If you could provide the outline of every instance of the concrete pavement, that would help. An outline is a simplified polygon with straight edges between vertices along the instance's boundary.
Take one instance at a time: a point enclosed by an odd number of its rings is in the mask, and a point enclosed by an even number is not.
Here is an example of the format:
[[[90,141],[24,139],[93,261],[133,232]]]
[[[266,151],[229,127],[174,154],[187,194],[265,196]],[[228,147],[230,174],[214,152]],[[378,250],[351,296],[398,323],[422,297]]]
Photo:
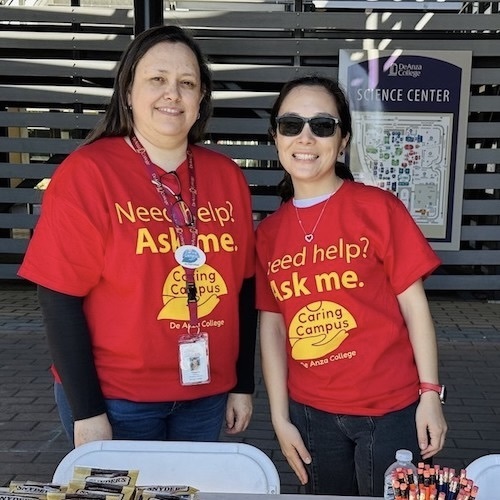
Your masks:
[[[0,485],[8,485],[11,480],[32,480],[48,482],[60,460],[70,449],[60,425],[52,393],[52,380],[48,370],[50,362],[34,287],[22,282],[0,282]],[[483,300],[431,296],[430,303],[438,335],[441,380],[448,386],[448,404],[444,407],[449,429],[446,446],[435,459],[435,464],[462,469],[475,458],[490,453],[500,453],[500,304]],[[301,488],[280,452],[270,423],[266,394],[257,362],[257,382],[254,417],[248,430],[240,437],[223,439],[241,441],[256,446],[269,455],[276,465],[280,474],[282,493],[299,493]]]

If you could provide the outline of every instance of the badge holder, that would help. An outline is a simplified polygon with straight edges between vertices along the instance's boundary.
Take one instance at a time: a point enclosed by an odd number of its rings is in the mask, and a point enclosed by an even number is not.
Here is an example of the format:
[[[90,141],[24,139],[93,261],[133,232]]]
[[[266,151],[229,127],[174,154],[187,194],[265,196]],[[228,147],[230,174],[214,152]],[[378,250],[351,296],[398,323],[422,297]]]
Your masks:
[[[182,336],[179,340],[179,359],[180,379],[182,385],[194,385],[210,383],[209,355],[208,334],[199,332],[194,336],[189,334]]]
[[[187,334],[180,337],[179,342],[179,359],[180,379],[182,385],[192,385],[205,384],[210,382],[209,356],[209,350],[208,333],[201,332],[198,324],[189,324]],[[188,304],[190,311],[190,320],[197,319],[196,310],[197,306],[196,287],[193,281],[187,280]]]

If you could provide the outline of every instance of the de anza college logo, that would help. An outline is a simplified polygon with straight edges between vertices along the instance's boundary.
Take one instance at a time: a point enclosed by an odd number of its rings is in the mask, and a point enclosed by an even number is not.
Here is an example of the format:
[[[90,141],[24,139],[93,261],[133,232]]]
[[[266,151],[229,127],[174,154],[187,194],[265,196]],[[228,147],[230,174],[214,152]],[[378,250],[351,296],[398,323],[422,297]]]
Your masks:
[[[421,64],[413,64],[397,63],[393,63],[389,69],[388,76],[393,77],[409,77],[416,78],[421,76],[423,68]]]

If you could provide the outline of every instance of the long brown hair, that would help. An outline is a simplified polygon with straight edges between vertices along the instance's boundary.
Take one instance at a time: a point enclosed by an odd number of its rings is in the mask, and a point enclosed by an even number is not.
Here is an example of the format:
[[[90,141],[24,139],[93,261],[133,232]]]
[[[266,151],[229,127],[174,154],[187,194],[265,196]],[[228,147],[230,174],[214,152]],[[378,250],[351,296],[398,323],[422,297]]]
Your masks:
[[[122,56],[114,83],[112,96],[103,118],[86,138],[85,143],[88,144],[102,137],[119,136],[129,136],[133,130],[133,120],[131,111],[128,105],[127,96],[133,83],[136,68],[138,63],[150,48],[161,42],[182,43],[192,50],[197,60],[199,67],[203,97],[200,104],[199,117],[190,130],[188,136],[188,142],[192,144],[200,141],[203,137],[206,125],[212,112],[211,98],[212,88],[212,79],[208,65],[196,41],[189,35],[187,31],[178,26],[170,25],[154,27],[139,34],[131,43]]]

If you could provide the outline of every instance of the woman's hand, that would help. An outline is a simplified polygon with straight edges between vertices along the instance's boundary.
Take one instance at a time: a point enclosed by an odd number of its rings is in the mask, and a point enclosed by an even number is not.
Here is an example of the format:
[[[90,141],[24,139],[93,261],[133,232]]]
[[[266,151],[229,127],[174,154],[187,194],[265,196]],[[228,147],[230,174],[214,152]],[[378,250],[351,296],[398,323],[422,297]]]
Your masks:
[[[283,454],[291,467],[297,476],[302,486],[308,482],[308,476],[304,464],[310,464],[312,460],[310,455],[306,447],[298,430],[291,422],[287,421],[279,424],[274,424],[274,428]]]
[[[74,445],[77,447],[88,442],[103,440],[112,440],[112,429],[106,413],[105,413],[85,419],[74,421]]]
[[[447,425],[443,414],[442,405],[438,394],[433,391],[427,391],[420,395],[420,402],[416,411],[416,424],[418,441],[421,451],[422,458],[426,459],[433,456],[443,448],[447,431]]]
[[[253,409],[252,394],[229,393],[226,408],[226,433],[231,435],[243,432],[248,426],[252,415]]]

